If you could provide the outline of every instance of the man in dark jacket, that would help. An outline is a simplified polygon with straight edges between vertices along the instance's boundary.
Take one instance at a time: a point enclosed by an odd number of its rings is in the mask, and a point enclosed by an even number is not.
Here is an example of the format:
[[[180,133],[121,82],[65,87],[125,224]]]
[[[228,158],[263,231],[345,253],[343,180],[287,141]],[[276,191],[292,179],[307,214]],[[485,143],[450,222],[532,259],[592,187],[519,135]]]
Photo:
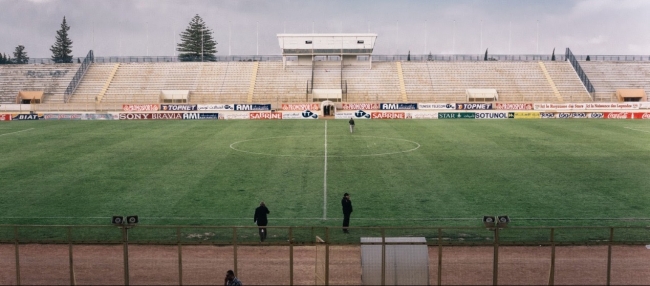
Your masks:
[[[352,117],[351,117],[349,121],[350,128],[350,132],[353,133],[355,125],[355,123]]]
[[[345,193],[343,198],[341,202],[342,204],[343,213],[344,217],[343,224],[343,232],[345,233],[349,233],[348,228],[349,225],[350,215],[353,211],[353,208],[351,202],[350,197],[348,193]]]
[[[263,201],[261,203],[260,201],[260,206],[256,208],[254,216],[254,222],[258,225],[259,229],[259,233],[261,242],[263,242],[265,239],[267,235],[267,231],[265,227],[263,226],[267,226],[268,222],[267,220],[267,216],[270,212]]]

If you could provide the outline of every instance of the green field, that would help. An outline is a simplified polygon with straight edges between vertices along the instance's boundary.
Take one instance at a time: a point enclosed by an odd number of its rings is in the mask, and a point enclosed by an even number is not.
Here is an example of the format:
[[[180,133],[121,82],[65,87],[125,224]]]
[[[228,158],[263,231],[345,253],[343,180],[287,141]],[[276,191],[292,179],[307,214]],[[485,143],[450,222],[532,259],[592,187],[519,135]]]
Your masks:
[[[270,209],[269,224],[287,226],[339,226],[342,218],[340,200],[344,191],[351,194],[354,207],[352,226],[479,226],[483,215],[509,215],[517,226],[558,225],[614,225],[646,224],[650,216],[650,121],[616,120],[454,120],[357,121],[357,133],[350,135],[346,120],[220,121],[78,121],[0,122],[0,217],[5,224],[108,224],[111,215],[139,215],[143,225],[253,225],[253,210],[262,199]]]

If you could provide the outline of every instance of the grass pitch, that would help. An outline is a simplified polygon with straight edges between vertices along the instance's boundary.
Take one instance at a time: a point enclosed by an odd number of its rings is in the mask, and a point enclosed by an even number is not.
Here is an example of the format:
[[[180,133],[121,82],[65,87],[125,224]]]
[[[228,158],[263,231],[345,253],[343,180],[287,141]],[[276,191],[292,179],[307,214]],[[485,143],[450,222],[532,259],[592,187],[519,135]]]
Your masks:
[[[107,224],[111,215],[139,215],[143,225],[253,225],[253,210],[262,199],[271,210],[270,225],[301,226],[339,226],[342,218],[340,200],[344,191],[351,194],[353,203],[352,226],[426,226],[457,225],[478,226],[483,215],[509,214],[516,225],[624,225],[632,223],[625,218],[650,219],[650,121],[610,120],[491,120],[447,121],[442,120],[368,121],[358,120],[356,134],[350,135],[346,120],[220,121],[76,121],[0,122],[0,217],[4,224]]]

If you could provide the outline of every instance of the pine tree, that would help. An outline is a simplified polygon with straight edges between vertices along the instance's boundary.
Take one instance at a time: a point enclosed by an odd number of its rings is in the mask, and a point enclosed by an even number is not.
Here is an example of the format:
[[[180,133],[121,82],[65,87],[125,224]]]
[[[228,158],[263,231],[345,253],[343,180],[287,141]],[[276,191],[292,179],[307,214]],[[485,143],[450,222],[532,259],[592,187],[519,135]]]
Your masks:
[[[56,63],[72,63],[72,59],[73,57],[71,53],[72,43],[73,43],[68,37],[68,32],[70,28],[66,22],[65,16],[61,24],[61,29],[57,31],[56,40],[55,44],[50,48],[52,55],[52,60]]]
[[[4,55],[0,53],[0,65],[5,64],[5,60]]]
[[[177,46],[177,51],[179,51],[179,61],[216,61],[215,53],[217,52],[216,48],[217,42],[213,39],[212,30],[207,28],[205,23],[197,13],[192,19],[189,24],[187,29],[180,34],[181,42]]]
[[[484,57],[484,61],[488,61],[488,49],[486,49]]]
[[[25,47],[22,45],[20,45],[16,47],[14,53],[13,52],[14,58],[14,63],[17,64],[27,64],[29,60],[29,56],[28,58],[26,51],[25,53]]]
[[[555,49],[554,47],[552,54],[551,61],[555,61],[556,60],[555,53]]]
[[[428,54],[427,61],[433,61],[434,59],[434,58],[431,52]]]
[[[588,55],[587,54],[586,61],[590,61],[590,56]]]

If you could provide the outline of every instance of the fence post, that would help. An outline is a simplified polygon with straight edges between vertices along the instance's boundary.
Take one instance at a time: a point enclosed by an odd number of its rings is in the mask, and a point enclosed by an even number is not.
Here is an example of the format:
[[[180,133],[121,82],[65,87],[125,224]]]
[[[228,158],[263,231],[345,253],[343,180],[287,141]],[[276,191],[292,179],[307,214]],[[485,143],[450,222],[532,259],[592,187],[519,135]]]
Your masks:
[[[237,255],[237,228],[235,227],[233,227],[233,241],[234,259],[234,263],[233,270],[236,276],[237,274],[238,276],[237,266],[238,262]]]
[[[381,232],[382,238],[382,252],[381,271],[381,285],[386,285],[385,282],[386,259],[385,257],[386,255],[385,236],[385,230],[382,226]]]
[[[494,230],[494,244],[493,265],[493,285],[498,285],[498,264],[499,244],[499,228],[497,225]]]
[[[182,250],[180,236],[180,227],[176,227],[177,238],[178,254],[178,261],[179,281],[179,285],[183,285],[183,280],[182,261]]]
[[[442,269],[442,229],[440,228],[438,228],[438,270],[437,285],[442,285],[441,281]]]
[[[123,242],[123,246],[124,272],[124,279],[125,285],[129,285],[130,284],[129,279],[129,270],[128,249],[128,229],[125,227],[121,227],[122,233]]]
[[[293,245],[293,227],[289,227],[289,244],[290,256],[289,260],[290,264],[290,285],[293,285],[294,271],[294,263],[293,258],[294,260]]]
[[[76,285],[76,281],[74,272],[73,253],[72,236],[71,238],[72,227],[68,225],[67,232],[69,251],[69,263],[70,281],[71,285]]]
[[[612,227],[610,227],[610,233],[608,245],[608,249],[607,268],[607,285],[611,285],[611,272],[612,252],[612,247],[614,235],[614,228]]]
[[[551,262],[549,276],[549,280],[548,285],[554,285],[554,280],[555,260],[555,249],[554,232],[555,228],[551,228],[550,232],[551,246]]]
[[[326,247],[325,256],[325,285],[329,285],[329,264],[330,266],[329,259],[329,253],[330,239],[329,235],[330,231],[328,226],[325,230],[326,231],[325,236],[325,243]]]
[[[14,226],[14,232],[15,252],[15,257],[16,277],[16,283],[17,285],[21,285],[20,272],[19,253],[19,249],[18,230],[18,226]]]

